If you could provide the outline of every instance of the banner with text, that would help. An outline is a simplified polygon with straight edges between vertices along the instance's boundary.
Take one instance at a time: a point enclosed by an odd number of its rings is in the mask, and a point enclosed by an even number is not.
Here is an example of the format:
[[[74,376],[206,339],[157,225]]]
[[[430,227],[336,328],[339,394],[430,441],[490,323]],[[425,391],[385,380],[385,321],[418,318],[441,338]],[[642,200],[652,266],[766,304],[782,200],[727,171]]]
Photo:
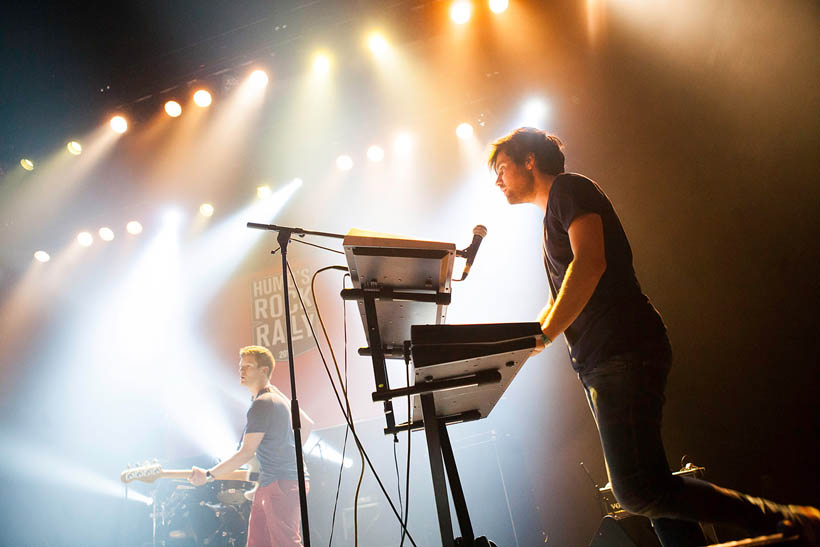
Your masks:
[[[266,347],[270,350],[277,361],[288,359],[282,274],[269,274],[265,276],[252,279],[250,283],[250,289],[252,316],[252,339],[254,344]],[[313,322],[315,317],[315,307],[310,289],[311,272],[308,267],[291,267],[305,306],[300,301],[293,279],[289,279],[289,287],[290,315],[294,356],[298,356],[311,350],[316,347],[308,321]]]

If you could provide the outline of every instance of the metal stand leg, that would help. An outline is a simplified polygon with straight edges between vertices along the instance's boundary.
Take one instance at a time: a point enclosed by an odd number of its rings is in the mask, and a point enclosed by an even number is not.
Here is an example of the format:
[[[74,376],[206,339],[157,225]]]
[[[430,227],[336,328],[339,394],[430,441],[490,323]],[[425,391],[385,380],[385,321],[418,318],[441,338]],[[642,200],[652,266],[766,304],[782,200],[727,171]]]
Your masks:
[[[439,422],[435,414],[433,395],[430,393],[420,395],[421,400],[432,479],[441,537],[443,547],[454,547],[454,538],[447,491],[447,485],[442,458],[442,449],[440,439],[440,431]]]
[[[304,547],[310,547],[310,537],[308,515],[307,493],[302,448],[300,412],[296,388],[295,372],[289,297],[287,250],[291,232],[282,229],[278,234],[278,242],[281,250],[284,304],[290,378],[291,396],[291,415],[293,432],[295,444],[295,458],[296,462],[300,508],[301,524]]]
[[[444,423],[439,424],[442,453],[455,509],[462,539],[465,545],[473,545],[474,539],[474,533],[472,528],[470,519],[453,452],[446,426]]]
[[[365,291],[363,298],[365,306],[368,328],[369,342],[372,354],[372,358],[374,369],[374,377],[376,384],[376,392],[378,393],[390,389],[388,379],[384,353],[378,323],[378,319],[374,294],[369,291]],[[392,401],[388,399],[383,402],[387,428],[395,428],[395,418]]]

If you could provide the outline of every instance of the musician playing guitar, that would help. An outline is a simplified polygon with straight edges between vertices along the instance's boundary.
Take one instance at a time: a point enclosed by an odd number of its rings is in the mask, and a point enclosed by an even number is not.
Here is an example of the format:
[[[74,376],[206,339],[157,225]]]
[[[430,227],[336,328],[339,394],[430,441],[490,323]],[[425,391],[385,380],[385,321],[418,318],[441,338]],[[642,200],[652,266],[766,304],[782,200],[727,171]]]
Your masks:
[[[249,346],[241,349],[239,367],[240,383],[251,392],[252,403],[247,415],[247,423],[240,448],[234,455],[208,470],[193,467],[189,479],[192,484],[200,486],[247,463],[256,455],[260,465],[259,485],[254,494],[249,521],[247,547],[300,545],[300,509],[293,435],[289,401],[269,382],[276,363],[269,350],[259,346]],[[306,489],[310,486],[306,480]]]

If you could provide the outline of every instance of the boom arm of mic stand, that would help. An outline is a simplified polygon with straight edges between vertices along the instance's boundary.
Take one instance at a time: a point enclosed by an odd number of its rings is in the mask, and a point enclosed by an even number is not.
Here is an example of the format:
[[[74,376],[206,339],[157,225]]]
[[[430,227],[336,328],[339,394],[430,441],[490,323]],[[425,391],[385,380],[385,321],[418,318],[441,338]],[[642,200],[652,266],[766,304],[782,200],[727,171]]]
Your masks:
[[[246,225],[248,228],[281,232],[287,232],[292,235],[294,234],[299,236],[312,235],[340,239],[344,239],[345,235],[335,233],[314,231],[302,229],[303,228],[282,226],[271,224],[267,224],[248,222]]]

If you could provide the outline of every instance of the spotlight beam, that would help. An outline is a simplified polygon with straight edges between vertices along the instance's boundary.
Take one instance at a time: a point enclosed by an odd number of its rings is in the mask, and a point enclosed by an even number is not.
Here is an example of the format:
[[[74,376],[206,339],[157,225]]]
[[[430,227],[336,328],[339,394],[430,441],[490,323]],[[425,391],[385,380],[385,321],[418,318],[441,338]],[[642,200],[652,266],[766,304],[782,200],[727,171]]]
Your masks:
[[[40,483],[53,483],[104,496],[121,499],[124,497],[124,489],[121,483],[84,467],[50,455],[55,453],[53,447],[37,446],[28,441],[4,432],[0,432],[1,452],[4,462],[18,475]],[[152,499],[137,492],[129,491],[128,500],[147,504],[151,503]]]

